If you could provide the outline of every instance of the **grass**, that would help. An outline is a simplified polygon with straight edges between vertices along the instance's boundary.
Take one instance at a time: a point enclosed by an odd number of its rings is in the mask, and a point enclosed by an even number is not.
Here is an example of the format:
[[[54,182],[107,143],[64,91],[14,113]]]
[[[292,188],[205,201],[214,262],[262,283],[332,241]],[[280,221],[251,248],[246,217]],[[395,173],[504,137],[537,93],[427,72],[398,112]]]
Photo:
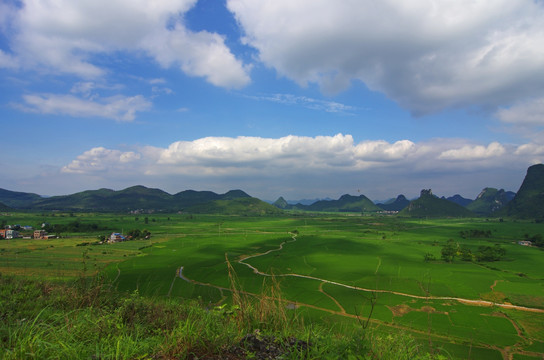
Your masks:
[[[402,219],[391,217],[367,217],[328,214],[310,215],[294,214],[282,217],[192,216],[179,214],[149,215],[148,224],[143,223],[143,216],[76,214],[82,221],[97,222],[112,230],[146,228],[152,232],[152,240],[95,246],[75,246],[100,234],[67,234],[68,238],[35,242],[30,240],[0,241],[0,271],[32,278],[73,281],[79,277],[103,273],[118,291],[131,294],[136,291],[144,297],[172,301],[194,301],[210,309],[222,307],[222,311],[239,313],[250,306],[236,303],[228,273],[236,273],[236,283],[251,302],[259,298],[280,299],[270,313],[280,312],[277,304],[294,303],[298,308],[286,313],[308,324],[334,328],[336,333],[323,336],[353,333],[359,325],[357,317],[368,315],[370,291],[360,291],[321,281],[316,278],[377,291],[377,302],[372,315],[371,330],[388,334],[407,334],[422,347],[429,342],[446,344],[451,358],[467,358],[468,352],[491,354],[514,344],[510,352],[538,350],[537,341],[542,338],[544,318],[543,314],[467,305],[451,300],[425,299],[427,295],[483,299],[541,308],[544,303],[544,290],[541,284],[544,277],[540,250],[517,245],[516,241],[523,238],[526,232],[532,235],[543,232],[541,224],[509,221],[501,222],[482,219]],[[478,246],[498,243],[508,251],[504,260],[491,263],[424,261],[424,254],[431,253],[440,260],[440,246],[452,238],[462,246],[477,250]],[[41,215],[17,214],[5,220],[9,223],[34,224],[43,221]],[[459,232],[473,229],[491,232],[491,238],[462,238]],[[269,278],[255,273],[247,266],[237,261],[250,255],[254,256],[244,261],[263,272],[276,275],[277,285],[269,283]],[[239,337],[251,334],[262,320],[255,320]],[[67,216],[47,217],[48,222],[74,220]],[[413,309],[402,315],[394,312],[399,305]],[[193,281],[188,283],[176,275],[183,265],[183,275]],[[268,314],[255,304],[251,307],[255,313]],[[423,297],[422,299],[390,293],[393,291]],[[263,295],[263,289],[274,289],[274,295]],[[299,233],[294,242],[290,233],[295,230]],[[494,312],[506,314],[509,318],[494,316]],[[311,278],[294,277],[289,274],[315,277]],[[517,334],[514,323],[523,331]]]
[[[254,297],[248,296],[233,283],[232,288],[234,301],[232,305],[208,308],[201,302],[195,300],[175,301],[142,297],[138,292],[123,294],[116,291],[101,279],[84,279],[72,284],[58,284],[0,276],[0,343],[2,359],[65,359],[86,358],[109,359],[241,359],[264,358],[301,359],[334,359],[339,358],[362,359],[446,359],[443,355],[429,353],[422,349],[410,335],[403,333],[394,336],[370,333],[366,340],[359,330],[350,334],[332,332],[322,327],[305,325],[301,318],[288,314],[283,305],[277,284],[266,285],[262,296]],[[231,272],[231,280],[236,278]]]

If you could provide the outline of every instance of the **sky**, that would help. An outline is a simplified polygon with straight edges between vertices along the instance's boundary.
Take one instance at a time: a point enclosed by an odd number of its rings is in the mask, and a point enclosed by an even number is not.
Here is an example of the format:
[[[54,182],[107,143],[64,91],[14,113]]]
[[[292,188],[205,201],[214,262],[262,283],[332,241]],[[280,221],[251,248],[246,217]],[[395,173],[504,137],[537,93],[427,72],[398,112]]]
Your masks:
[[[423,187],[440,196],[460,195],[474,199],[485,186],[517,191],[529,166],[544,161],[544,0],[380,0],[153,0],[1,0],[0,5],[0,188],[46,195],[61,195],[102,188],[118,190],[135,185],[159,188],[172,194],[189,189],[223,192],[239,188],[251,195],[265,200],[338,197],[343,194],[364,195],[374,200],[385,200],[401,194],[416,198]]]

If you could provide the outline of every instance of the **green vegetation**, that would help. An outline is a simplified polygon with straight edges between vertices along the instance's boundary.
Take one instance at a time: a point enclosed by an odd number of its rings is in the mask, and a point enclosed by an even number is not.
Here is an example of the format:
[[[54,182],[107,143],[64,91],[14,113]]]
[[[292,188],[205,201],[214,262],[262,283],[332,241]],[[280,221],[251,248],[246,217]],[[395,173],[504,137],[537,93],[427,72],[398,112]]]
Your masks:
[[[266,359],[335,359],[339,358],[362,359],[447,359],[438,352],[429,353],[411,336],[402,332],[394,336],[360,328],[348,333],[333,333],[319,325],[306,326],[301,319],[289,314],[272,286],[259,297],[251,297],[239,292],[233,283],[234,304],[208,307],[202,301],[192,300],[180,301],[141,297],[137,291],[130,294],[121,294],[99,278],[88,279],[82,278],[68,286],[40,281],[19,280],[12,277],[0,276],[0,345],[3,359],[49,358],[64,359],[96,358],[103,359]]]
[[[450,201],[436,197],[432,194],[431,190],[422,190],[420,198],[410,202],[406,208],[399,212],[399,216],[416,217],[436,218],[453,217],[470,217],[475,215],[473,213],[462,206]]]
[[[523,182],[514,199],[505,206],[499,213],[506,216],[527,219],[536,219],[539,221],[544,221],[544,208],[542,205],[544,202],[544,164],[538,164],[529,167]]]
[[[485,216],[493,214],[499,210],[513,199],[515,195],[515,193],[502,189],[498,190],[494,188],[484,188],[474,201],[467,205],[466,208],[477,214]]]
[[[126,212],[130,211],[150,213],[161,212],[165,213],[182,211],[196,213],[247,214],[249,207],[251,215],[270,214],[280,212],[276,208],[258,199],[252,197],[240,190],[232,190],[224,194],[217,194],[210,191],[197,191],[189,190],[171,195],[159,189],[153,189],[142,186],[135,186],[118,191],[108,189],[90,190],[68,195],[43,198],[35,194],[21,193],[0,189],[0,201],[4,201],[13,207],[22,209],[66,211],[73,211]]]
[[[177,214],[147,214],[148,225],[141,216],[104,214],[13,214],[0,218],[8,224],[68,224],[76,220],[86,224],[95,223],[116,233],[128,229],[149,230],[152,238],[113,244],[93,245],[101,231],[65,233],[60,240],[0,240],[0,273],[30,278],[69,282],[102,274],[115,297],[171,306],[196,305],[205,315],[237,320],[246,308],[257,308],[257,301],[270,300],[268,313],[262,308],[246,318],[252,320],[239,327],[238,320],[229,325],[235,332],[219,328],[213,352],[208,354],[211,358],[246,338],[253,342],[275,339],[284,343],[291,337],[311,344],[309,358],[325,358],[331,354],[379,356],[387,353],[388,342],[415,352],[413,357],[442,355],[454,359],[479,358],[503,358],[500,353],[541,357],[544,332],[544,303],[542,249],[520,245],[516,242],[542,234],[542,225],[534,222],[475,219],[430,219],[292,212],[286,215],[256,216]],[[136,335],[145,348],[119,357],[174,357],[173,352],[160,353],[157,349],[182,349],[165,342],[181,338],[182,331],[172,334],[180,323],[171,328],[155,330],[165,336],[154,338],[154,330],[146,329]],[[455,261],[443,261],[441,251],[450,238],[455,245]],[[480,251],[501,254],[500,262],[476,258]],[[13,315],[14,319],[51,320],[38,310],[31,316]],[[265,326],[274,315],[284,320],[281,331]],[[217,330],[209,324],[200,328],[199,340]],[[35,338],[48,344],[57,343],[48,332]],[[102,349],[82,357],[113,353],[109,344]],[[92,309],[58,310],[80,315]],[[100,340],[115,343],[120,339],[115,334]],[[31,343],[30,337],[20,333],[15,337]],[[132,350],[136,340],[125,333]],[[112,320],[113,327],[128,328],[116,320]],[[98,316],[84,315],[99,324]],[[222,342],[222,336],[229,337],[229,343]],[[91,330],[80,324],[83,333]],[[469,253],[471,261],[461,261]],[[99,311],[100,305],[95,304],[92,311]],[[75,246],[88,241],[88,246]]]
[[[376,205],[364,195],[354,196],[346,194],[341,196],[338,200],[321,200],[309,205],[298,204],[294,206],[295,209],[308,211],[331,212],[351,212],[366,213],[378,212],[382,210],[381,208]]]

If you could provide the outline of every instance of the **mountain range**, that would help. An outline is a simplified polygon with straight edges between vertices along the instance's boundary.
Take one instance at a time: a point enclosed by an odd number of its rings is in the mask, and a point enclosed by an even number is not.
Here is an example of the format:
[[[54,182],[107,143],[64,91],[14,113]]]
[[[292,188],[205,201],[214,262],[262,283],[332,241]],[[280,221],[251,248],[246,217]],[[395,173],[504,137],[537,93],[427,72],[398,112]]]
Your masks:
[[[447,198],[439,198],[432,194],[432,190],[422,190],[421,195],[418,199],[410,201],[402,194],[384,203],[375,204],[365,195],[354,196],[346,194],[335,200],[318,200],[310,204],[292,204],[280,196],[272,205],[251,196],[241,190],[232,190],[220,195],[211,191],[202,191],[186,190],[172,195],[159,189],[148,188],[140,185],[117,191],[108,189],[89,190],[69,195],[46,197],[31,193],[18,192],[0,189],[0,210],[7,211],[11,209],[36,210],[89,211],[115,212],[146,211],[236,214],[276,214],[286,210],[325,212],[353,212],[366,213],[397,212],[403,216],[444,216],[448,217],[475,216],[504,216],[544,220],[544,165],[540,164],[530,167],[518,193],[488,187],[483,190],[475,200],[467,199],[459,195]]]
[[[69,195],[56,196],[44,198],[38,195],[16,192],[0,189],[0,201],[6,205],[18,209],[47,210],[78,211],[121,212],[144,210],[142,211],[159,211],[170,212],[182,211],[194,213],[230,213],[238,211],[247,206],[247,213],[266,214],[272,214],[281,212],[277,208],[251,196],[241,190],[232,190],[220,195],[210,191],[200,191],[188,190],[172,195],[159,189],[149,188],[139,185],[116,191],[109,189],[89,190]],[[229,211],[224,210],[229,207]]]

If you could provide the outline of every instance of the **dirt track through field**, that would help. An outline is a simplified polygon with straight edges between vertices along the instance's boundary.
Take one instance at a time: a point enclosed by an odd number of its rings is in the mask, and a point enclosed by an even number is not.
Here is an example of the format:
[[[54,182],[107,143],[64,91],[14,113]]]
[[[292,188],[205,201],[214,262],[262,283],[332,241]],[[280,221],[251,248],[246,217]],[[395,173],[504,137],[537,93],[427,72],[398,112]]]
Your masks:
[[[293,277],[309,279],[351,289],[358,291],[376,293],[387,293],[415,299],[428,300],[447,300],[456,301],[466,305],[481,306],[490,307],[494,306],[509,309],[513,309],[523,311],[539,313],[544,313],[544,309],[534,308],[502,303],[497,303],[490,301],[469,299],[454,297],[428,296],[422,296],[410,294],[389,290],[363,288],[325,279],[319,278],[312,276],[292,273],[284,274],[269,274],[261,271],[252,265],[245,262],[250,259],[270,254],[272,252],[281,251],[286,243],[296,242],[296,234],[292,234],[292,240],[282,242],[277,249],[272,249],[265,252],[243,257],[237,263],[245,265],[251,269],[256,274],[269,277],[275,276],[278,277]]]

